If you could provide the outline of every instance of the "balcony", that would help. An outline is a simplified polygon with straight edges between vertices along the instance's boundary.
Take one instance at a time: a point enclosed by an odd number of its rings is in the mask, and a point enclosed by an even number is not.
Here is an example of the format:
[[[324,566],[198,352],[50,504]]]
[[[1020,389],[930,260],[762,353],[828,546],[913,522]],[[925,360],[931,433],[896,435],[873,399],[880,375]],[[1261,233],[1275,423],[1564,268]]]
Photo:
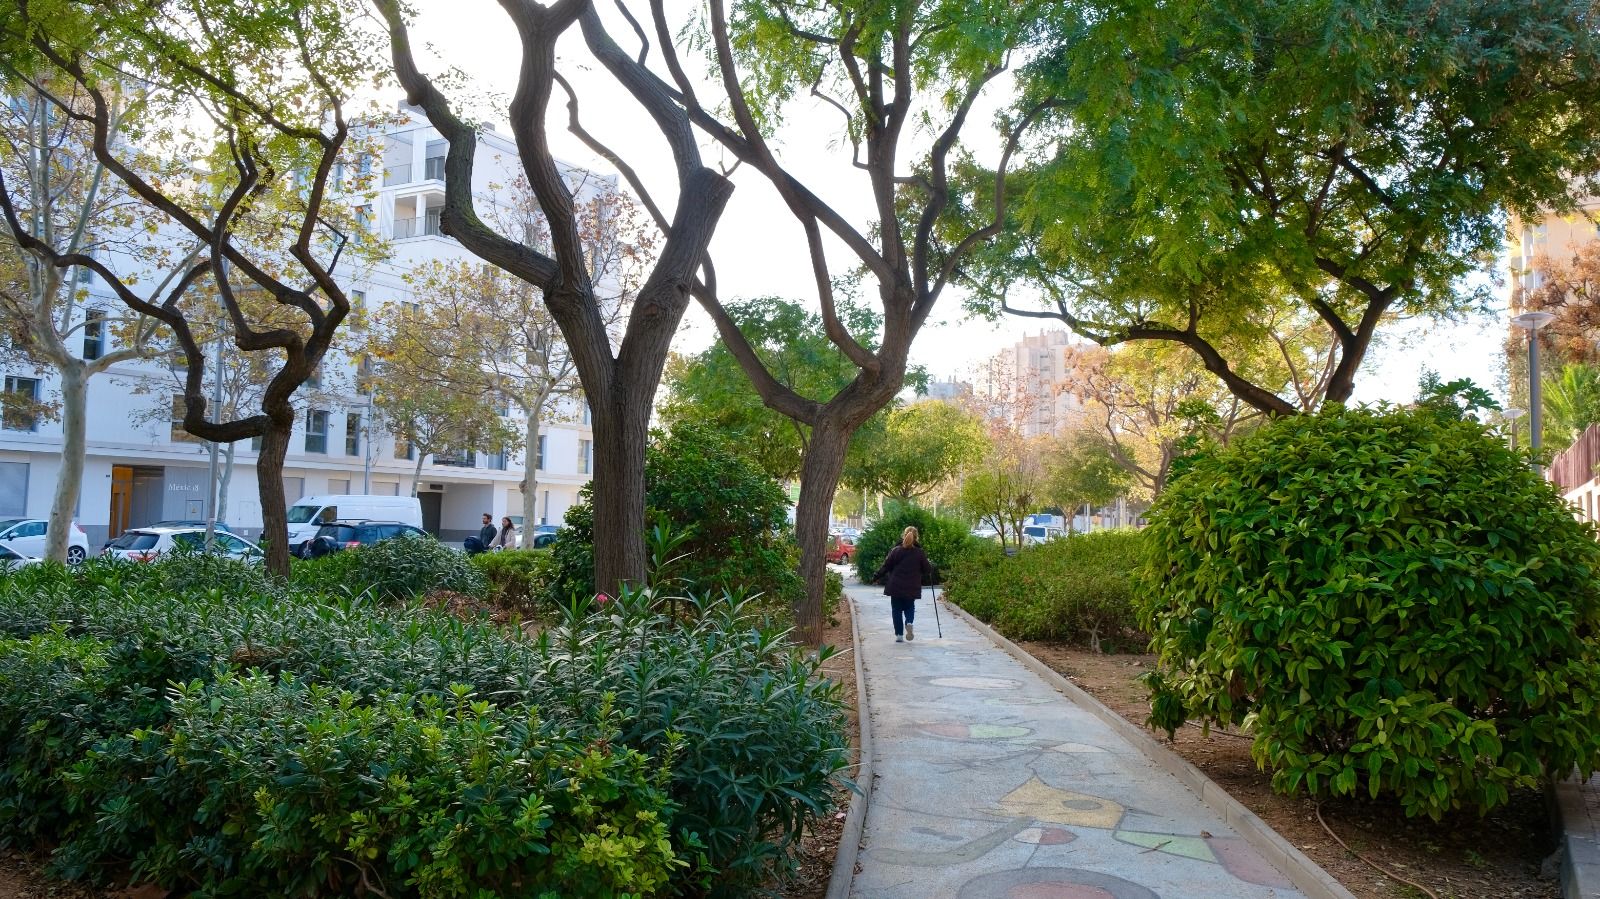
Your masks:
[[[433,210],[420,217],[404,218],[398,218],[394,221],[392,238],[397,240],[425,236],[443,236],[441,225],[441,215],[439,210]]]
[[[415,167],[409,164],[385,165],[384,186],[393,186],[409,184],[415,180],[444,181],[445,156],[428,156],[420,172],[421,178],[417,180],[413,176],[418,173]]]
[[[448,450],[434,455],[433,462],[434,466],[468,468],[476,468],[476,453],[468,450]]]

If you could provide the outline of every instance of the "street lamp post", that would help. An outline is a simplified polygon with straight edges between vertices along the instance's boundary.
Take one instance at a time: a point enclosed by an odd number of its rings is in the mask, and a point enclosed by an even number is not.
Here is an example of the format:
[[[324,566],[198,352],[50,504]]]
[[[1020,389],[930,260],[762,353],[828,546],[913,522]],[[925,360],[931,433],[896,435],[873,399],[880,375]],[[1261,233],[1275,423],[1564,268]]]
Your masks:
[[[217,524],[217,506],[219,494],[218,442],[212,439],[209,443],[209,460],[208,491],[206,505],[205,549],[212,552]],[[223,372],[224,336],[220,331],[216,337],[216,361],[213,374],[214,379],[211,418],[216,421],[221,421],[222,389]]]
[[[1529,351],[1529,390],[1530,445],[1534,458],[1533,467],[1536,473],[1542,473],[1542,467],[1537,460],[1541,446],[1542,408],[1542,397],[1537,332],[1551,322],[1555,317],[1552,313],[1541,311],[1525,312],[1512,318],[1512,324],[1528,332]]]
[[[1525,410],[1517,408],[1508,408],[1502,413],[1504,418],[1509,422],[1509,430],[1510,448],[1514,453],[1517,448],[1517,420],[1526,414]]]

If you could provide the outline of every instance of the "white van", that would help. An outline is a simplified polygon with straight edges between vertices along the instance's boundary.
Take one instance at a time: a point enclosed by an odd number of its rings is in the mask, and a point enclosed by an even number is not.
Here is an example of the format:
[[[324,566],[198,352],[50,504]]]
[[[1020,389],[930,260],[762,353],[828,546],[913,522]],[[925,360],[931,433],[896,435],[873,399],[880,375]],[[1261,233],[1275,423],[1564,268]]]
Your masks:
[[[304,543],[315,537],[321,525],[337,521],[377,520],[402,523],[421,528],[423,524],[420,502],[416,497],[361,495],[323,495],[302,497],[288,511],[288,545],[291,552],[298,554]]]

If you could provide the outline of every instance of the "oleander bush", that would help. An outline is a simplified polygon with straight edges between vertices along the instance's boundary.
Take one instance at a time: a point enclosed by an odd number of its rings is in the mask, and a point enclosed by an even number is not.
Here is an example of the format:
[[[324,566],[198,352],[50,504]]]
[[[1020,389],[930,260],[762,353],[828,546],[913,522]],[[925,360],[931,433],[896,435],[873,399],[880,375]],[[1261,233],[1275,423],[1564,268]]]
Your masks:
[[[1133,577],[1142,562],[1143,542],[1140,531],[1121,529],[1079,534],[1022,549],[1014,556],[1006,557],[998,552],[969,556],[946,591],[947,598],[1014,639],[1065,640],[1084,643],[1097,651],[1105,647],[1124,650],[1143,645],[1148,638],[1139,631],[1133,598]]]
[[[530,548],[481,553],[470,557],[468,562],[485,577],[487,598],[497,606],[530,615],[537,611],[539,605],[548,595],[555,578],[555,561],[551,548],[535,549]]]
[[[391,896],[740,894],[791,868],[807,821],[828,812],[849,752],[838,688],[819,674],[823,659],[805,656],[735,601],[690,601],[694,615],[667,618],[652,595],[627,595],[597,607],[580,604],[539,637],[354,591],[295,586],[257,591],[178,574],[192,559],[175,558],[146,565],[91,562],[78,571],[43,565],[0,576],[0,842],[27,848],[56,846],[55,867],[64,875],[97,879],[121,870],[199,895],[346,895],[379,890]]]
[[[1334,409],[1316,415],[1285,417],[1188,461],[1157,502],[1146,535],[1151,553],[1141,576],[1139,611],[1161,664],[1151,676],[1153,723],[1170,732],[1190,717],[1243,728],[1254,734],[1253,754],[1281,792],[1322,796],[1392,795],[1410,815],[1440,816],[1457,808],[1488,810],[1506,801],[1509,792],[1577,769],[1586,776],[1600,765],[1600,552],[1593,525],[1577,521],[1555,490],[1482,424],[1427,409]]]
[[[869,583],[891,549],[900,543],[904,527],[912,526],[918,527],[920,544],[941,576],[949,564],[983,540],[971,535],[969,526],[957,519],[939,516],[928,510],[910,504],[897,504],[863,531],[856,541],[855,564],[862,583]]]
[[[437,591],[446,591],[480,597],[488,592],[487,580],[466,554],[431,537],[394,537],[374,544],[347,548],[316,559],[297,560],[293,567],[293,579],[296,584],[325,592],[345,590],[357,592],[370,591],[375,597],[390,601],[405,601]]]

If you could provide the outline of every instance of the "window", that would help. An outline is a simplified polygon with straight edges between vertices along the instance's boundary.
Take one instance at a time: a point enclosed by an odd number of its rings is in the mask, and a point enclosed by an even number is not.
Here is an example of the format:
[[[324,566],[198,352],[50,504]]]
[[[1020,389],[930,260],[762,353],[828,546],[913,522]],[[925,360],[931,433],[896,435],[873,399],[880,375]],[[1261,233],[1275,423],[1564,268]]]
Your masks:
[[[536,458],[535,469],[540,471],[545,470],[546,436],[542,434],[538,438],[536,452]]]
[[[350,295],[350,311],[351,327],[357,330],[364,330],[367,325],[367,303],[366,292],[362,290],[351,290]]]
[[[345,448],[346,455],[355,456],[362,455],[362,415],[358,413],[348,413],[346,423]]]
[[[373,495],[386,496],[399,496],[399,482],[380,482],[373,482]]]
[[[406,439],[396,436],[394,443],[393,457],[397,459],[414,460],[415,458],[414,453],[416,448]]]
[[[328,482],[328,490],[331,495],[349,495],[351,482],[349,478],[343,479],[330,479]]]
[[[170,429],[169,438],[172,443],[198,443],[202,441],[184,428],[184,420],[186,416],[186,401],[184,395],[175,393],[171,395],[170,412]]]
[[[0,515],[24,515],[26,508],[29,468],[29,464],[21,462],[0,462]]]
[[[496,452],[488,455],[486,465],[488,469],[503,471],[507,469],[507,454],[503,448]]]
[[[83,335],[83,347],[82,358],[86,361],[96,360],[104,355],[105,321],[105,313],[100,310],[86,310]]]
[[[585,425],[592,425],[592,408],[588,402],[584,400],[581,413],[581,423]]]
[[[259,436],[251,437],[250,444],[250,450],[257,452],[261,451],[263,439]]]
[[[303,386],[319,390],[322,386],[322,376],[320,363],[307,378]]]
[[[11,430],[32,432],[37,430],[39,422],[39,379],[7,376],[4,382],[4,393],[0,397],[0,428]]]
[[[372,205],[362,205],[355,208],[355,216],[356,232],[352,239],[359,242],[365,239],[372,230]]]
[[[580,474],[590,474],[593,470],[593,440],[579,440],[579,457],[578,461]]]
[[[304,450],[308,453],[327,454],[327,437],[329,414],[326,410],[308,410],[307,417]]]

